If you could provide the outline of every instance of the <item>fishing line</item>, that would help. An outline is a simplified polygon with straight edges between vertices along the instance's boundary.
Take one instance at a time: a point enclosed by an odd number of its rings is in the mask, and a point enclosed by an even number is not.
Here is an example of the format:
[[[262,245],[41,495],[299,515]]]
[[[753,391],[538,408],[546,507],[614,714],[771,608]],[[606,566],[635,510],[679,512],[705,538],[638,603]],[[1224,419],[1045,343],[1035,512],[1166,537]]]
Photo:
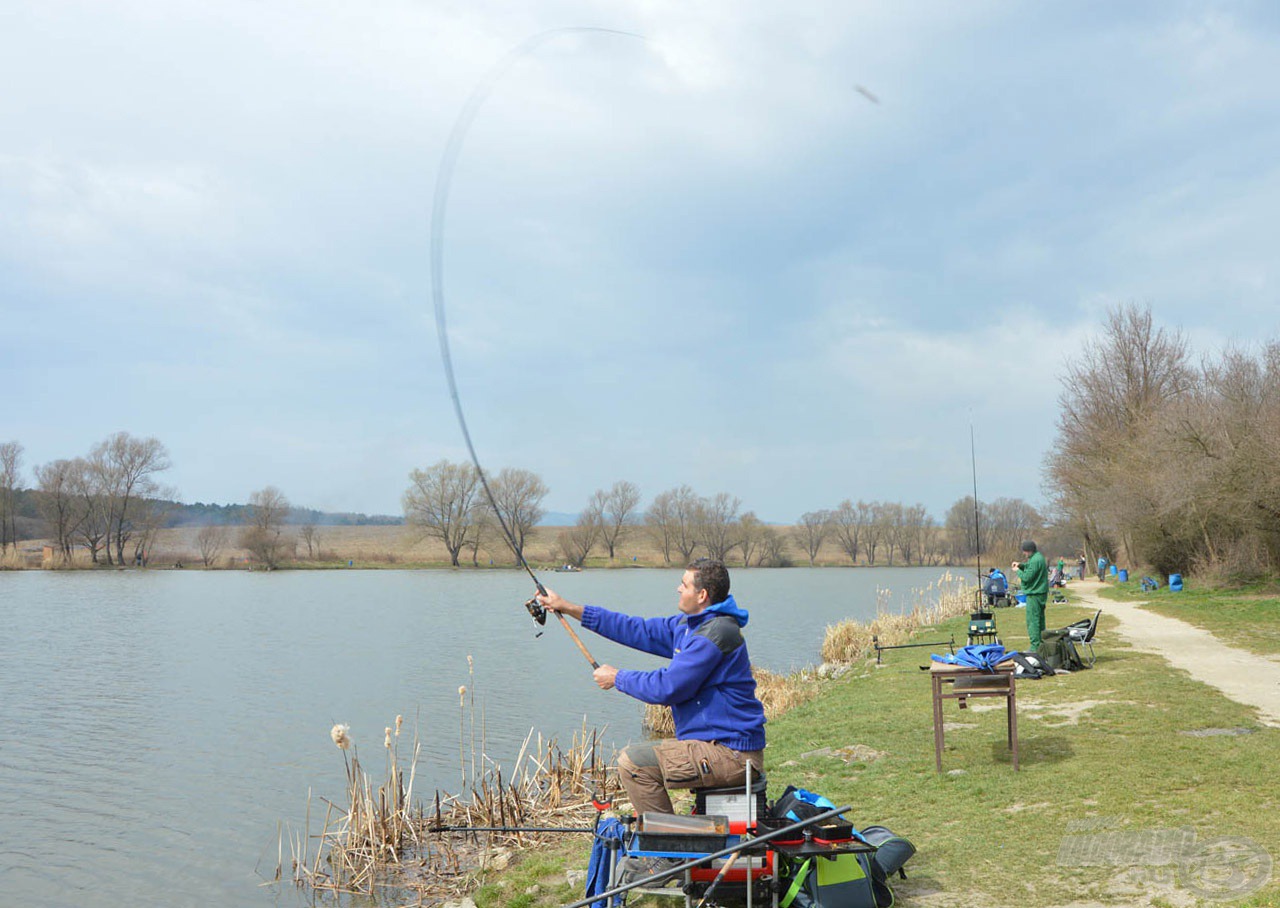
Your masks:
[[[449,196],[454,170],[466,137],[480,109],[500,78],[514,63],[554,37],[570,33],[603,33],[643,39],[642,35],[601,27],[563,27],[536,34],[511,50],[493,66],[469,96],[451,129],[437,176],[433,198],[430,243],[430,263],[433,304],[442,362],[456,417],[470,457],[486,497],[493,510],[506,541],[522,567],[533,581],[539,594],[546,595],[546,590],[525,559],[521,546],[503,514],[475,450],[462,407],[449,344],[444,293],[443,266],[444,233]],[[556,616],[593,669],[599,666],[563,616],[557,611]],[[524,604],[539,625],[545,623],[545,610],[534,598]]]
[[[444,233],[449,196],[454,170],[466,137],[480,109],[499,79],[517,61],[551,39],[563,34],[595,32],[642,38],[632,33],[600,27],[563,27],[543,32],[533,36],[511,50],[493,66],[473,91],[452,127],[437,176],[433,199],[430,244],[430,263],[433,303],[442,362],[455,412],[471,461],[476,470],[486,497],[493,509],[506,540],[523,568],[534,582],[539,592],[545,594],[545,589],[526,561],[521,546],[503,515],[476,452],[463,411],[453,366],[448,336],[443,281],[443,261]]]

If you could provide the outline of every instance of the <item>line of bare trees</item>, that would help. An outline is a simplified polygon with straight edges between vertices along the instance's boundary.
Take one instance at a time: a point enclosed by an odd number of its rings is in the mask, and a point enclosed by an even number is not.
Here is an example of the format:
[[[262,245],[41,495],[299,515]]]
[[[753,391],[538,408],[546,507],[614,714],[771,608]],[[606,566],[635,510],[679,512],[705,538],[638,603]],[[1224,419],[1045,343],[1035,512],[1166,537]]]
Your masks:
[[[144,562],[157,529],[164,525],[167,515],[161,499],[173,499],[175,492],[158,481],[158,475],[172,466],[166,448],[155,438],[137,438],[126,432],[118,432],[95,446],[83,457],[60,459],[34,467],[38,492],[37,502],[60,560],[68,563],[76,546],[84,546],[94,563],[119,564]],[[2,521],[11,527],[4,537],[6,543],[13,542],[13,494],[19,483],[22,447],[14,441],[0,446],[0,504]]]
[[[613,561],[626,541],[643,534],[667,564],[684,563],[700,555],[750,566],[788,566],[797,550],[813,566],[822,551],[835,547],[853,564],[927,565],[966,561],[975,555],[972,496],[953,504],[945,526],[940,526],[922,504],[845,500],[835,508],[804,513],[793,528],[772,527],[751,511],[744,511],[740,498],[725,492],[703,497],[686,484],[657,494],[647,508],[641,510],[642,493],[633,482],[622,480],[594,492],[574,524],[557,533],[555,557],[580,568],[595,551]],[[469,549],[473,565],[478,562],[478,550],[488,541],[505,548],[495,516],[473,465],[443,460],[424,470],[414,470],[402,501],[406,520],[421,536],[440,540],[456,567]],[[547,487],[530,471],[507,469],[489,481],[512,532],[521,546],[540,518]],[[981,505],[982,551],[1015,554],[1020,541],[1039,532],[1044,522],[1036,509],[1020,499],[1001,499]]]
[[[1099,554],[1166,573],[1205,570],[1241,577],[1275,570],[1280,564],[1280,343],[1272,339],[1253,349],[1234,347],[1194,363],[1187,339],[1178,331],[1156,326],[1149,307],[1123,305],[1109,312],[1101,334],[1068,369],[1060,396],[1057,440],[1046,465],[1058,507],[1087,543],[1091,560]]]
[[[486,477],[491,492],[500,509],[500,515],[495,513],[481,485],[481,477],[472,464],[442,460],[425,469],[415,469],[410,474],[411,485],[401,498],[407,524],[425,538],[436,538],[446,547],[452,565],[459,566],[463,551],[469,551],[473,565],[478,563],[480,548],[492,539],[502,546],[507,533],[521,552],[530,533],[546,514],[541,504],[549,490],[539,476],[527,469],[505,468],[495,476]]]

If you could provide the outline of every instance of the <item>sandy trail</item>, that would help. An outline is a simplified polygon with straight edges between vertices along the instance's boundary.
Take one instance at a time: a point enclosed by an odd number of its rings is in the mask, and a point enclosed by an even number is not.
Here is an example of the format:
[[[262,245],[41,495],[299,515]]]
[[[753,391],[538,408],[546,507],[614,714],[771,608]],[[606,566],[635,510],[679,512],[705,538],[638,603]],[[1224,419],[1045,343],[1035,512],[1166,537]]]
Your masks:
[[[1119,621],[1119,635],[1136,650],[1160,655],[1175,667],[1187,671],[1193,678],[1216,687],[1232,700],[1258,708],[1261,722],[1272,727],[1280,727],[1280,662],[1225,645],[1209,632],[1182,621],[1145,610],[1140,602],[1123,602],[1099,598],[1096,593],[1102,584],[1094,580],[1072,581],[1070,588],[1084,605],[1099,609]],[[1099,630],[1098,645],[1105,646],[1106,631]]]

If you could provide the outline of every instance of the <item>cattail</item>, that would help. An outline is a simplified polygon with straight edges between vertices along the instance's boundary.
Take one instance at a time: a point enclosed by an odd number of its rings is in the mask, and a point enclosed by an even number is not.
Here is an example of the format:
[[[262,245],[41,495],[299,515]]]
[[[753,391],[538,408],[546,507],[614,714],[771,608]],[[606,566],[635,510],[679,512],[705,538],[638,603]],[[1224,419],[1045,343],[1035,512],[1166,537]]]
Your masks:
[[[464,704],[467,688],[464,684],[458,687],[458,693],[460,700],[460,705]]]
[[[395,720],[395,735],[398,737],[400,733],[403,721],[403,716],[398,714]]]
[[[386,727],[385,730],[384,745],[387,749],[391,749],[391,741],[392,731],[391,727]]]
[[[473,670],[473,658],[469,653],[466,658],[468,663],[469,671]]]
[[[345,750],[350,747],[351,741],[348,735],[349,730],[349,726],[344,724],[335,724],[332,728],[330,734],[333,743],[340,749]]]

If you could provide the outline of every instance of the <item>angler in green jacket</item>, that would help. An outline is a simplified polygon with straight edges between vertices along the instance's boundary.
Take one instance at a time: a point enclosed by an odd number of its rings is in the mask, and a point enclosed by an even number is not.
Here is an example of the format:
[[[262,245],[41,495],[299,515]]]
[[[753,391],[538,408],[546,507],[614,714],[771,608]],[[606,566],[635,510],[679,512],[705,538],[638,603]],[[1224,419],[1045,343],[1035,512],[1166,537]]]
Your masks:
[[[1029,553],[1029,557],[1024,562],[1013,562],[1012,567],[1018,571],[1021,582],[1022,591],[1026,598],[1026,623],[1032,651],[1038,650],[1045,625],[1045,610],[1049,587],[1047,564],[1042,554],[1038,552],[1036,544],[1032,541],[1024,541],[1021,547],[1022,553]]]

